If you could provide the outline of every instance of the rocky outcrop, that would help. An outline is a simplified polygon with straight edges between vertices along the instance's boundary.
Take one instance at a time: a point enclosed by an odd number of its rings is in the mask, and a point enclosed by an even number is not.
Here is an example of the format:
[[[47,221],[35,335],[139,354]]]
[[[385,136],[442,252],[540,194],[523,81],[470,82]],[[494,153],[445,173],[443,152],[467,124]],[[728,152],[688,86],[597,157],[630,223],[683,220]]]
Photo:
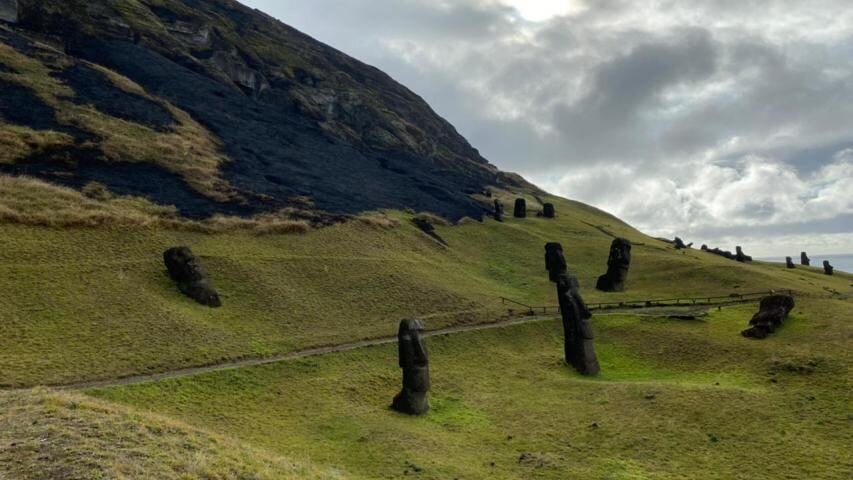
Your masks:
[[[427,395],[431,387],[430,380],[428,352],[422,334],[423,326],[419,320],[413,319],[401,321],[398,332],[398,349],[399,365],[402,370],[402,390],[394,397],[391,407],[395,411],[411,415],[422,415],[429,410]]]
[[[526,200],[522,198],[518,198],[515,202],[514,209],[514,218],[526,218],[527,214],[527,207]]]
[[[543,209],[542,213],[544,218],[552,219],[555,218],[555,207],[553,203],[546,203],[543,205]]]
[[[561,276],[567,272],[567,263],[564,257],[562,245],[559,243],[553,242],[545,244],[545,263],[546,269],[549,273],[549,280],[554,283],[558,282]]]
[[[801,252],[800,263],[804,266],[810,266],[810,259],[807,254],[806,252]]]
[[[763,339],[776,330],[785,320],[795,305],[793,297],[789,295],[771,295],[761,300],[758,312],[752,318],[749,323],[750,327],[742,332],[743,336],[748,338]]]
[[[205,273],[190,249],[186,247],[174,247],[163,253],[164,261],[170,277],[178,286],[182,293],[203,305],[216,308],[222,305],[219,295],[209,282]]]
[[[830,276],[834,275],[834,268],[830,263],[828,260],[824,260],[823,263],[824,272],[825,274]]]
[[[620,292],[624,291],[631,261],[631,255],[632,245],[629,240],[622,238],[613,239],[611,246],[607,264],[608,268],[606,273],[598,278],[596,289],[606,292]]]
[[[0,0],[0,21],[11,23],[16,23],[19,21],[18,4],[18,0]]]
[[[736,252],[735,257],[736,261],[743,263],[750,262],[753,260],[751,256],[745,254],[741,246],[737,246],[736,248]]]
[[[786,257],[786,268],[790,269],[794,269],[797,267],[796,266],[793,261],[792,257]]]
[[[594,347],[594,335],[589,320],[592,316],[580,294],[577,278],[567,274],[561,274],[557,282],[557,292],[564,333],[564,351],[565,361],[583,375],[593,376],[599,374],[600,367]]]

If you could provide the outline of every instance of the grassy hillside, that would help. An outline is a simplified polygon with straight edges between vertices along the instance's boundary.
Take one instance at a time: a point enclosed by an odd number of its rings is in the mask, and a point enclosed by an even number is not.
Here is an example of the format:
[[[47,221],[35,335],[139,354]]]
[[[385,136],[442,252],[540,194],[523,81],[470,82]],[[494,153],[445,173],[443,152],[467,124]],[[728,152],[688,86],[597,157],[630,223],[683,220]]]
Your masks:
[[[264,450],[248,446],[161,416],[145,414],[80,395],[35,390],[23,392],[0,393],[0,442],[0,478],[19,479],[132,479],[149,478],[183,480],[210,479],[252,480],[257,479],[316,479],[349,478],[353,476],[294,462]]]
[[[259,235],[255,232],[238,230],[214,235],[187,230],[155,227],[49,228],[10,224],[0,225],[3,248],[0,254],[0,350],[0,386],[24,386],[96,380],[220,362],[232,359],[280,354],[308,347],[390,335],[402,317],[425,316],[429,327],[493,321],[506,312],[498,299],[499,295],[538,305],[556,303],[544,269],[543,246],[546,241],[562,241],[571,270],[578,274],[587,301],[721,293],[791,287],[802,295],[828,297],[827,288],[849,293],[851,276],[826,277],[816,269],[789,270],[760,263],[745,265],[695,251],[681,252],[641,234],[604,213],[578,203],[557,199],[558,218],[476,222],[436,228],[449,246],[445,248],[410,224],[410,213],[388,212],[396,222],[356,221],[295,235]],[[181,295],[165,274],[161,251],[176,244],[190,245],[200,257],[226,304],[219,310],[207,310]],[[603,230],[631,238],[636,243],[627,293],[605,294],[593,290],[596,277],[603,272],[611,239]]]
[[[627,316],[597,316],[594,320],[603,375],[596,379],[581,378],[561,362],[562,332],[557,320],[430,339],[433,409],[426,417],[412,418],[394,413],[386,407],[400,386],[395,345],[157,383],[89,392],[97,397],[167,414],[285,455],[307,454],[320,465],[342,468],[373,478],[400,478],[406,475],[427,479],[470,478],[721,479],[848,478],[853,468],[849,454],[853,439],[849,426],[851,339],[853,306],[849,301],[804,299],[778,334],[761,343],[738,336],[754,305],[714,311],[705,321],[678,321]]]

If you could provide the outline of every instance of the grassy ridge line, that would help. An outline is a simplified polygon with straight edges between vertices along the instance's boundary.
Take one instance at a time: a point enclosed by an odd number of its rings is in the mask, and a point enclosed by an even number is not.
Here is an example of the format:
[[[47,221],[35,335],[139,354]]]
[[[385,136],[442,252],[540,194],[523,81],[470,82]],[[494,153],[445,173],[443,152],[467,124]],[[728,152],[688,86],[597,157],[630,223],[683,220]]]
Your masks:
[[[532,323],[429,339],[432,412],[416,419],[396,414],[386,407],[400,386],[395,346],[387,345],[251,368],[224,371],[148,384],[90,391],[97,397],[184,418],[188,421],[278,452],[309,454],[319,465],[340,466],[371,478],[399,478],[416,464],[418,478],[564,479],[569,478],[661,479],[805,478],[846,479],[852,466],[846,453],[853,443],[848,424],[851,353],[849,346],[853,302],[839,300],[802,298],[783,327],[772,338],[759,342],[738,335],[755,308],[749,304],[711,312],[708,321],[679,321],[618,315],[594,317],[597,349],[603,373],[599,379],[581,378],[562,362],[562,329],[558,321]]]
[[[534,218],[436,227],[450,248],[442,248],[410,223],[410,213],[386,212],[399,226],[388,228],[363,222],[351,222],[298,235],[257,235],[239,231],[216,234],[158,228],[96,228],[56,229],[0,224],[2,278],[0,302],[0,385],[11,387],[73,383],[148,374],[250,358],[272,357],[319,345],[339,344],[393,334],[400,318],[440,314],[429,323],[432,328],[490,322],[506,313],[498,298],[502,296],[530,304],[553,304],[553,288],[545,276],[542,245],[546,239],[563,242],[572,273],[578,275],[587,302],[727,293],[788,287],[803,295],[827,296],[825,286],[847,293],[851,276],[826,277],[814,269],[787,270],[762,264],[743,265],[697,251],[678,252],[589,207],[557,198],[557,220]],[[181,295],[163,272],[162,250],[178,244],[190,245],[202,259],[226,305],[220,310],[203,309]],[[637,243],[627,293],[605,294],[594,290],[595,280],[604,271],[611,238],[587,224],[600,225]],[[61,259],[70,264],[52,268]]]
[[[121,479],[149,478],[183,480],[225,478],[234,480],[269,479],[291,480],[306,479],[356,478],[343,472],[314,467],[309,463],[297,463],[268,451],[190,426],[183,422],[94,399],[80,394],[62,393],[44,389],[0,394],[0,476],[4,478],[40,480],[50,478],[100,479],[104,478]]]

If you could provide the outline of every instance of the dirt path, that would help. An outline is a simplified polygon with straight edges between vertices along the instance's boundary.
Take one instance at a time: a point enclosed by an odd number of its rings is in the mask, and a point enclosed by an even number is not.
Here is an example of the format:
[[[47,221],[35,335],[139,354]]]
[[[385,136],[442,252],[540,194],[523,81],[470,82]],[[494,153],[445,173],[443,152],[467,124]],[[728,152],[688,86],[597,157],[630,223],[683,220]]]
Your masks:
[[[80,390],[132,385],[185,377],[206,373],[272,364],[292,360],[354,350],[363,348],[396,343],[398,337],[392,336],[322,347],[307,349],[272,357],[239,360],[211,365],[174,370],[160,373],[102,380],[59,385],[50,385],[50,387],[63,390]],[[556,318],[555,316],[533,316],[522,317],[491,323],[457,326],[425,332],[425,337],[443,336],[458,333],[508,327],[521,324],[549,320]]]

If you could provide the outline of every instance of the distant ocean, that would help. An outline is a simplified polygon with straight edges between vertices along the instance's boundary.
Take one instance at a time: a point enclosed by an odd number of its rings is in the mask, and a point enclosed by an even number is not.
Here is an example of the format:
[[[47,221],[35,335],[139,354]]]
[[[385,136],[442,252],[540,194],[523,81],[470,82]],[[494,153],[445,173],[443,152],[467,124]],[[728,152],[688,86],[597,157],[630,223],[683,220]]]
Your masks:
[[[839,254],[837,255],[810,255],[811,265],[814,267],[822,267],[823,261],[828,260],[833,267],[837,270],[853,273],[853,254]],[[763,261],[785,263],[785,257],[764,257],[756,259]],[[795,264],[799,266],[800,260],[799,253],[791,256]]]

